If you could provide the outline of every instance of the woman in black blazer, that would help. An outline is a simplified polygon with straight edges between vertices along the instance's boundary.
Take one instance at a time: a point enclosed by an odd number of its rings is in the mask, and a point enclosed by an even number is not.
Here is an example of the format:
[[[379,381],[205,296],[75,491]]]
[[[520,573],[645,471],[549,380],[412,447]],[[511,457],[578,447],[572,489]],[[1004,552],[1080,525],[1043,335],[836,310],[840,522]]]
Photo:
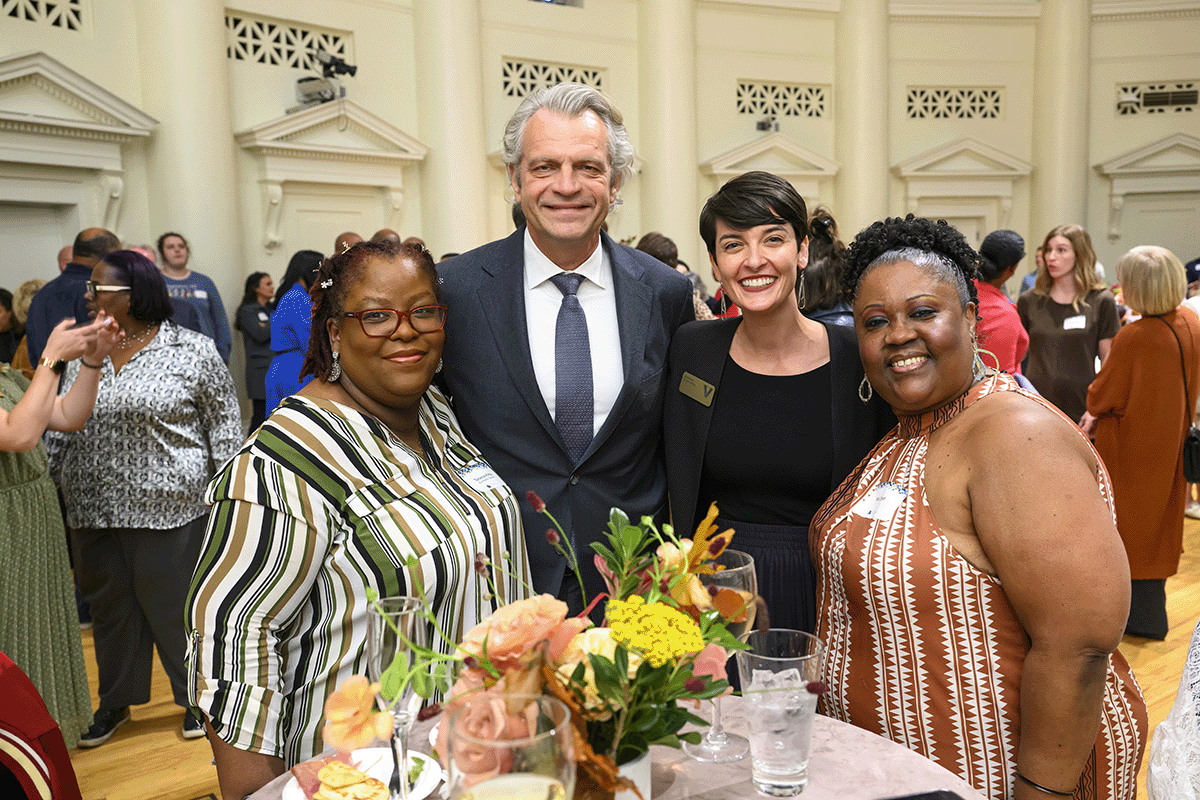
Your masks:
[[[263,272],[253,272],[246,280],[244,295],[236,316],[235,326],[242,334],[245,347],[246,383],[248,396],[252,400],[253,412],[248,431],[252,434],[266,419],[266,396],[265,379],[274,354],[270,347],[271,337],[271,313],[273,309],[274,286],[270,274]]]
[[[668,489],[673,524],[679,535],[688,537],[713,501],[720,507],[719,525],[736,529],[735,547],[754,556],[760,594],[767,603],[771,626],[813,631],[815,624],[815,579],[808,543],[808,525],[817,509],[896,421],[889,408],[876,398],[865,404],[857,396],[863,373],[852,328],[817,322],[801,315],[797,299],[800,274],[808,262],[808,229],[805,203],[788,181],[765,172],[751,172],[732,179],[705,203],[699,227],[724,293],[743,311],[740,318],[689,323],[676,331],[669,353],[664,425]]]

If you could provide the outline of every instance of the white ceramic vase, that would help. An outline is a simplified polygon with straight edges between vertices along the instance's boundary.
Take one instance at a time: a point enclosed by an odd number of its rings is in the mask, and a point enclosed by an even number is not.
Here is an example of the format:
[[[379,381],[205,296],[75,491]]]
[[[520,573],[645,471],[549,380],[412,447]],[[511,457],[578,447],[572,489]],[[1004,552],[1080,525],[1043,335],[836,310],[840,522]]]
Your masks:
[[[639,789],[644,800],[651,800],[652,759],[648,750],[636,759],[619,767],[619,774],[623,777],[630,779]],[[637,794],[631,790],[617,791],[613,800],[637,800]]]

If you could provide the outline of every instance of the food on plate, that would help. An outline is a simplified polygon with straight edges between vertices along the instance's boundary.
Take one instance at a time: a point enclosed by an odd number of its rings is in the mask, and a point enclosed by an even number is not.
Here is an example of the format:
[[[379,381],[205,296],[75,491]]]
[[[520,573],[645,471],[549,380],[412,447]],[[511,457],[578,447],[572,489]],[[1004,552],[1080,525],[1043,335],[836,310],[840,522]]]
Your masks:
[[[387,800],[389,793],[386,785],[382,782],[341,761],[333,761],[319,770],[320,788],[313,796],[313,800]]]

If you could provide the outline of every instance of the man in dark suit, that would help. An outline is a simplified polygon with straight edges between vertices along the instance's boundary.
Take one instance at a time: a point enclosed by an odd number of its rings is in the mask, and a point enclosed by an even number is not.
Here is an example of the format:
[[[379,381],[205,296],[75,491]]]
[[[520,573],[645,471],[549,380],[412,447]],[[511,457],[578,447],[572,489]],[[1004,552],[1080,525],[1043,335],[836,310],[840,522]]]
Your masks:
[[[589,546],[606,532],[610,509],[617,506],[635,520],[647,514],[664,523],[667,511],[661,432],[665,356],[674,330],[694,317],[689,280],[652,257],[616,243],[600,229],[622,183],[632,172],[633,154],[618,110],[599,91],[577,84],[562,84],[527,96],[505,128],[504,155],[514,193],[527,224],[508,237],[445,262],[440,269],[443,299],[449,308],[442,377],[465,432],[518,497],[535,490],[562,525],[577,551],[588,600],[604,589]],[[564,558],[547,542],[548,520],[523,503],[523,520],[535,590],[564,598],[574,613],[582,609],[579,587]]]
[[[30,363],[37,365],[50,333],[62,319],[74,317],[79,324],[90,322],[84,297],[86,281],[90,280],[93,268],[105,255],[121,248],[120,241],[113,233],[101,228],[89,228],[80,232],[74,241],[71,260],[62,270],[60,275],[48,282],[35,294],[28,311],[26,327],[27,347]]]

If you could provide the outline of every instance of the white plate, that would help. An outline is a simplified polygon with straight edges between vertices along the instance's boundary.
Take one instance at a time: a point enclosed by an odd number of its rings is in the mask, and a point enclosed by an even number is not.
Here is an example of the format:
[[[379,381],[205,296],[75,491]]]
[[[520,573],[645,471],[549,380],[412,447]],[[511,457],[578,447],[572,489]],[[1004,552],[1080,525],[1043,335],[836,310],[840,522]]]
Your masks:
[[[369,776],[377,779],[387,785],[391,776],[393,761],[388,747],[374,747],[356,750],[351,754],[353,765]],[[444,777],[437,761],[421,753],[410,751],[408,757],[411,762],[423,761],[425,765],[409,793],[409,800],[421,800],[431,794]],[[295,777],[293,775],[284,786],[281,796],[281,800],[308,800]]]

